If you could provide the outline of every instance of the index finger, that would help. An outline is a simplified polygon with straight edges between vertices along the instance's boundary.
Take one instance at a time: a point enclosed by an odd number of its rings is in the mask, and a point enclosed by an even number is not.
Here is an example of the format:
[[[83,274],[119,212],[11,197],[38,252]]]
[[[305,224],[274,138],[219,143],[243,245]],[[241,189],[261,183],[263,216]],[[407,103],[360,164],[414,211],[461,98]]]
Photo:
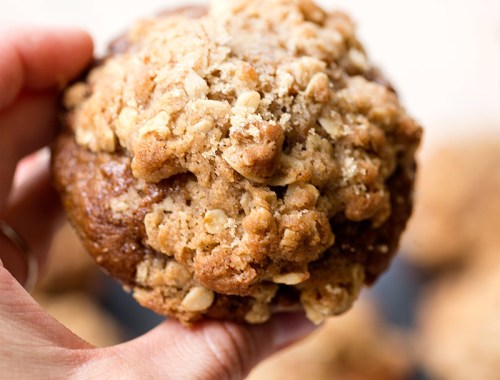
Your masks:
[[[91,61],[93,48],[92,40],[85,31],[75,29],[24,28],[14,28],[0,29],[0,111],[12,103],[22,89],[40,90],[63,86],[66,82],[78,75]]]

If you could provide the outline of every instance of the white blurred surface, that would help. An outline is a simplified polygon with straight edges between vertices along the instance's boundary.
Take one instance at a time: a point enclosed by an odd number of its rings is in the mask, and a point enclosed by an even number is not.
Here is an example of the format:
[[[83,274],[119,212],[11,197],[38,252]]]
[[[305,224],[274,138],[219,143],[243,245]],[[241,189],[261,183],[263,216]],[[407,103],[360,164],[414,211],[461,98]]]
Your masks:
[[[411,1],[389,0],[324,0],[318,2],[327,8],[340,8],[348,11],[358,24],[360,36],[373,61],[377,63],[394,83],[408,109],[426,128],[426,140],[429,144],[440,140],[445,136],[449,139],[459,134],[486,131],[500,132],[500,0],[431,0]],[[178,1],[158,0],[139,1],[127,0],[89,0],[85,1],[55,0],[0,0],[0,26],[12,24],[74,25],[88,29],[94,37],[99,51],[103,51],[105,44],[129,25],[133,20],[153,14],[157,10],[183,4],[206,3],[201,0]]]

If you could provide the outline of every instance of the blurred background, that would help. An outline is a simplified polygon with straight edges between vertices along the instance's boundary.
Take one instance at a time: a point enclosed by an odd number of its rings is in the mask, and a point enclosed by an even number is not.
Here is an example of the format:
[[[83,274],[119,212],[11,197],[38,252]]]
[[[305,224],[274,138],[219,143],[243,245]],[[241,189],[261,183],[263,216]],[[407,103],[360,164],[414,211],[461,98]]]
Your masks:
[[[389,271],[373,289],[368,290],[350,313],[330,321],[314,336],[265,362],[250,375],[249,379],[345,379],[349,380],[408,379],[500,379],[500,187],[500,2],[496,0],[423,0],[416,2],[389,0],[318,0],[327,9],[341,8],[356,20],[360,37],[372,61],[382,69],[393,83],[408,110],[425,128],[424,143],[419,153],[421,166],[416,193],[417,205],[415,215],[403,240],[400,254]],[[118,285],[101,274],[83,251],[70,228],[65,225],[54,241],[49,268],[34,295],[47,310],[78,334],[94,344],[103,346],[129,339],[142,333],[161,321],[158,316],[136,306]],[[67,25],[83,27],[91,32],[96,42],[96,55],[102,54],[107,43],[136,19],[149,16],[160,10],[178,5],[206,3],[202,1],[116,1],[19,0],[0,2],[0,25]]]

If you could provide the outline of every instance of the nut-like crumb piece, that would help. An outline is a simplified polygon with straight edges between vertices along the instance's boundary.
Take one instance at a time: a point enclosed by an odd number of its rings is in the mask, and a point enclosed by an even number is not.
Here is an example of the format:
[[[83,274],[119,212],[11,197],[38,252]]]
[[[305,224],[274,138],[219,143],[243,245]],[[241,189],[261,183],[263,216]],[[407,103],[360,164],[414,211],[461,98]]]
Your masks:
[[[149,267],[150,267],[148,262],[144,261],[144,262],[139,263],[136,270],[136,281],[140,283],[146,283],[149,276]]]
[[[298,0],[298,5],[304,16],[306,20],[314,22],[320,24],[324,22],[326,17],[326,12],[317,5],[311,0]]]
[[[305,288],[301,295],[302,303],[307,316],[310,320],[316,324],[322,323],[328,316],[340,314],[349,309],[361,290],[365,279],[365,275],[363,269],[360,265],[353,265],[350,269],[343,272],[344,279],[332,279],[339,283],[328,283],[321,287],[313,288],[314,280],[314,276],[308,281],[303,284]],[[332,257],[331,260],[336,260]]]
[[[253,112],[255,112],[259,106],[261,100],[260,95],[258,92],[254,91],[249,91],[251,92],[246,92],[240,95],[237,100],[236,103],[236,107],[241,107],[250,109]]]
[[[348,51],[348,58],[353,65],[360,70],[361,70],[365,71],[369,69],[369,64],[365,54],[361,51],[357,49],[354,48]]]
[[[192,71],[190,71],[185,80],[185,88],[188,95],[191,99],[197,99],[205,97],[209,91],[209,88],[205,80],[196,73]]]
[[[181,306],[184,310],[193,312],[205,310],[209,308],[212,304],[214,300],[214,292],[204,287],[199,286],[191,289],[184,298],[181,304]]]
[[[313,76],[307,87],[305,91],[305,95],[312,98],[315,102],[322,104],[327,104],[330,100],[330,87],[329,89],[330,82],[328,76],[324,73],[318,73]]]
[[[309,273],[305,272],[307,273],[289,273],[277,275],[276,274],[273,278],[273,282],[279,284],[292,285],[296,285],[301,283],[305,281],[309,278]]]
[[[284,136],[282,128],[277,123],[259,122],[246,125],[242,128],[233,129],[231,132],[231,145],[223,152],[223,157],[230,166],[241,175],[255,182],[262,183],[266,183],[270,177],[274,174],[279,164]]]
[[[204,219],[203,219],[205,226],[206,231],[212,234],[222,233],[228,220],[226,213],[222,210],[209,210],[205,215]]]
[[[263,323],[268,320],[271,314],[270,304],[278,289],[278,286],[273,284],[263,284],[258,287],[252,296],[255,300],[252,305],[252,309],[245,314],[245,322],[256,324],[257,323]]]
[[[168,113],[161,111],[156,115],[145,123],[138,129],[137,134],[137,139],[141,139],[150,134],[156,134],[162,138],[167,138],[171,135],[171,131],[168,126],[171,119]]]
[[[320,118],[318,121],[322,128],[329,134],[331,138],[335,141],[343,135],[343,124],[341,119],[339,118],[331,119],[333,118]]]

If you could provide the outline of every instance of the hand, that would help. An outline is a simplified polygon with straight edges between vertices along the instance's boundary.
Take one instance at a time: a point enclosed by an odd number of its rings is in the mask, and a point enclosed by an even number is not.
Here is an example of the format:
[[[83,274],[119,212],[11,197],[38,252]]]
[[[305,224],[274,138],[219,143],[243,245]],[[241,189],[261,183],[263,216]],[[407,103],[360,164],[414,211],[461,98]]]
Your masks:
[[[0,294],[0,372],[2,378],[23,379],[39,378],[64,379],[78,378],[203,379],[242,379],[259,360],[310,332],[313,326],[300,315],[278,315],[262,326],[245,326],[227,322],[206,321],[189,330],[175,321],[168,321],[138,339],[113,347],[98,349],[76,336],[47,314],[30,296],[19,283],[26,279],[26,264],[19,252],[0,238]],[[55,134],[57,90],[81,72],[92,60],[92,43],[88,34],[75,30],[0,30],[0,218],[16,229],[26,239],[42,266],[52,233],[61,215],[56,196],[51,188],[47,163],[28,172],[21,184],[12,186],[16,167],[22,158],[50,143]]]

